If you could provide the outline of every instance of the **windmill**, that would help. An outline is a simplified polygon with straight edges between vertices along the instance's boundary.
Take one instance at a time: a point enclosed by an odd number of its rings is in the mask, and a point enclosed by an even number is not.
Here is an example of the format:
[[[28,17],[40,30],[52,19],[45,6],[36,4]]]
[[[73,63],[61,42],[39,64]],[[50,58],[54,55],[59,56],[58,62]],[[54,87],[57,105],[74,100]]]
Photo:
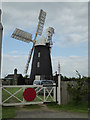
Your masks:
[[[50,76],[48,77],[52,76],[52,70],[51,61],[50,52],[52,44],[52,36],[54,33],[54,29],[51,27],[48,28],[46,32],[47,36],[47,38],[46,38],[42,36],[41,37],[45,21],[46,16],[46,12],[41,9],[40,12],[38,19],[39,19],[39,20],[35,36],[34,40],[32,40],[32,34],[16,28],[14,32],[11,37],[28,43],[31,42],[33,42],[33,45],[31,50],[30,51],[28,60],[26,66],[25,73],[27,73],[29,65],[32,55],[33,51],[34,51],[31,70],[30,80],[30,84],[32,84],[34,79],[39,79],[47,77],[45,76]],[[40,36],[38,40],[36,42],[36,39],[38,35]],[[45,65],[44,67],[43,61],[46,62],[45,64],[47,63],[46,67]]]

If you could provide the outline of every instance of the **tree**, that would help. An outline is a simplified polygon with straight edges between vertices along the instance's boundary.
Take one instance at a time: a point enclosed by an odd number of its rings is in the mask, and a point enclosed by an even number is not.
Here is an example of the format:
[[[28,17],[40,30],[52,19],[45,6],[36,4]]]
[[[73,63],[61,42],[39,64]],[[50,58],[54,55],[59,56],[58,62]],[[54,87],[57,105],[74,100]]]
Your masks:
[[[76,79],[74,84],[69,84],[71,83],[68,84],[67,89],[70,94],[72,96],[72,100],[76,103],[74,104],[78,104],[82,99],[84,95],[88,94],[88,81],[87,83],[88,79],[87,77],[83,77],[82,79],[78,78],[80,79]]]

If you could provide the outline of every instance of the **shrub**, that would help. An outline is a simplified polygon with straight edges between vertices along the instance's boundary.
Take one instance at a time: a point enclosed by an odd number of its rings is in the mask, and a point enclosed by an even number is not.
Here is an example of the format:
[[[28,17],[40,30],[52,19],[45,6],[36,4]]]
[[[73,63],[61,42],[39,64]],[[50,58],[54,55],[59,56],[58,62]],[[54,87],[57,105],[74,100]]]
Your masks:
[[[88,78],[86,77],[81,78],[83,79],[78,79],[74,80],[76,81],[76,84],[72,84],[68,83],[67,89],[71,96],[72,96],[72,100],[73,100],[75,104],[77,104],[81,101],[84,96],[84,95],[88,94]]]

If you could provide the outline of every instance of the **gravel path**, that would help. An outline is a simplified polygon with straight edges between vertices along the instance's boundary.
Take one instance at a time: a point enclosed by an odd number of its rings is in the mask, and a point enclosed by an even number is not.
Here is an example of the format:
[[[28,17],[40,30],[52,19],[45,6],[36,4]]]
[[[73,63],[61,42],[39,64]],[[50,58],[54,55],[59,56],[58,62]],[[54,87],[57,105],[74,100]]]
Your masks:
[[[23,109],[23,108],[17,111],[17,114],[15,118],[88,118],[88,115],[87,114],[77,113],[63,111],[59,111],[48,109],[47,106],[43,105],[41,105],[41,108],[37,110],[33,110]]]

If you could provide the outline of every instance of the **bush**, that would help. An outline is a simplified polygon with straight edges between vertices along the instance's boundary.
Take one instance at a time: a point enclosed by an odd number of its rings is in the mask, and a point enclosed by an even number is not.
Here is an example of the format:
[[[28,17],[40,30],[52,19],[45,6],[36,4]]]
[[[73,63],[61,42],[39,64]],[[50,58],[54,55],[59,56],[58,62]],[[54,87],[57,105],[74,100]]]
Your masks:
[[[69,83],[67,87],[68,92],[69,92],[72,97],[72,101],[73,100],[75,104],[77,104],[81,101],[84,96],[84,95],[88,94],[88,81],[87,83],[88,79],[87,77],[83,77],[82,79],[78,79],[74,80],[76,81],[76,84],[71,84]]]

